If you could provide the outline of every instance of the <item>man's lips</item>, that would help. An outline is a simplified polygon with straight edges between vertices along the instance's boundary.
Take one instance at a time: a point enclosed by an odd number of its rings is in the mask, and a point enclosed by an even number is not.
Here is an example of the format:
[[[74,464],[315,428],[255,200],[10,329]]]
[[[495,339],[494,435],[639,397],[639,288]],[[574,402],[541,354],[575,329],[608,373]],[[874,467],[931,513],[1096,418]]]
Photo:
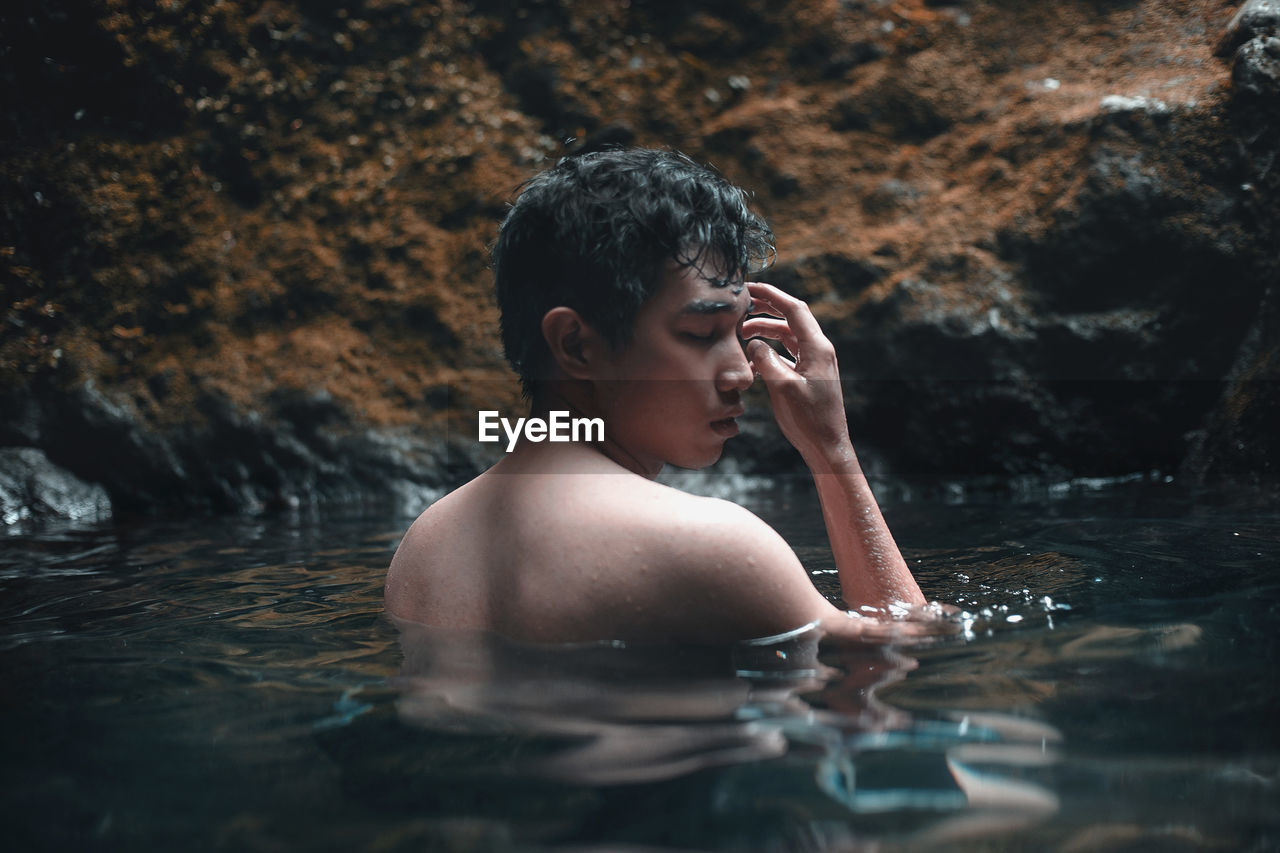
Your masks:
[[[727,436],[738,435],[739,429],[736,418],[742,415],[745,410],[742,406],[730,411],[726,417],[713,421],[711,424],[712,429],[718,433]]]

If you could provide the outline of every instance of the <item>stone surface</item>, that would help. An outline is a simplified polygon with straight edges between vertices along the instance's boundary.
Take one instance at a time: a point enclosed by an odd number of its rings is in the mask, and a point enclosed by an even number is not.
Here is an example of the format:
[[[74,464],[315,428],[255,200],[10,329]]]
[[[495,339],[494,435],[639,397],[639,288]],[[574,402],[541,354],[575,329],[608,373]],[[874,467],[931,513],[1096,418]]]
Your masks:
[[[1280,495],[1280,327],[1280,306],[1274,286],[1269,290],[1229,372],[1220,399],[1201,430],[1195,436],[1195,444],[1185,463],[1183,473],[1192,481],[1210,488],[1231,490],[1245,487],[1272,499]]]
[[[1280,278],[1280,139],[1273,118],[1271,3],[1248,2],[1234,19],[1222,58],[1212,55],[1227,10],[1190,0],[1094,4],[764,2],[585,4],[538,2],[511,16],[506,5],[402,2],[170,4],[139,16],[126,0],[51,1],[3,21],[10,49],[0,55],[0,198],[0,444],[39,448],[53,464],[106,489],[118,510],[259,509],[332,502],[416,507],[489,461],[473,441],[477,408],[520,409],[518,389],[501,361],[485,251],[515,186],[560,154],[620,143],[679,147],[748,187],[779,237],[774,280],[808,299],[839,349],[858,450],[893,473],[1115,476],[1154,469],[1208,479],[1265,467],[1273,392],[1249,376],[1268,376],[1266,289]],[[798,465],[765,420],[730,447],[741,473]]]
[[[1230,56],[1244,43],[1257,37],[1275,35],[1280,31],[1280,0],[1246,0],[1231,18],[1216,46],[1215,53],[1220,56]]]
[[[0,528],[54,520],[96,522],[108,520],[112,514],[110,501],[105,490],[99,485],[86,483],[66,470],[52,463],[42,451],[28,447],[0,447]]]
[[[1280,98],[1280,36],[1257,37],[1243,44],[1236,53],[1232,68],[1232,81],[1237,91],[1242,95],[1274,101]]]
[[[277,394],[260,409],[242,411],[220,395],[206,394],[195,403],[202,420],[175,430],[159,431],[130,404],[113,398],[90,382],[57,397],[5,399],[10,411],[21,412],[22,429],[7,436],[19,439],[37,438],[60,465],[105,484],[118,508],[134,512],[163,512],[175,506],[216,511],[256,511],[323,505],[384,505],[389,512],[416,512],[442,493],[442,486],[460,482],[479,472],[478,454],[446,441],[428,441],[410,431],[358,424],[326,395]]]

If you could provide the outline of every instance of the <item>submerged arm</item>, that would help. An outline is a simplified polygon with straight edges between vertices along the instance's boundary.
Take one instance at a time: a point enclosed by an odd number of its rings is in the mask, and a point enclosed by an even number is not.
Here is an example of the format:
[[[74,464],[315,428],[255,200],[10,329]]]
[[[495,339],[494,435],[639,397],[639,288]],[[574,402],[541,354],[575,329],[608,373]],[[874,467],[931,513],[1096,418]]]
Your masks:
[[[897,547],[863,473],[849,437],[835,352],[806,304],[767,284],[749,283],[755,309],[775,316],[750,318],[743,324],[743,338],[764,337],[780,341],[797,359],[792,365],[762,341],[753,341],[747,350],[754,369],[765,381],[776,418],[785,436],[798,449],[814,477],[832,550],[836,560],[843,596],[850,606],[885,607],[896,602],[922,606],[926,601]]]

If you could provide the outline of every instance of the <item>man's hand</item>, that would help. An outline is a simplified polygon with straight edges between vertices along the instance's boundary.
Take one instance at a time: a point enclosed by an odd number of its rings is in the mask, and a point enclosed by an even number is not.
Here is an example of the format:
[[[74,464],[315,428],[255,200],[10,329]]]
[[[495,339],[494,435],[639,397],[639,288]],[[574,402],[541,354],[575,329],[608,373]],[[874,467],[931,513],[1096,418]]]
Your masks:
[[[753,300],[752,313],[771,316],[752,316],[744,322],[741,334],[744,339],[765,338],[779,341],[795,361],[789,362],[763,341],[753,339],[747,348],[747,354],[754,371],[765,381],[775,417],[783,433],[811,466],[835,455],[844,457],[850,444],[835,349],[824,334],[806,303],[789,295],[770,284],[751,282],[746,285]]]
[[[883,608],[896,604],[923,605],[926,601],[900,554],[861,469],[849,437],[835,351],[805,303],[765,283],[747,283],[755,311],[770,315],[751,317],[742,324],[742,337],[778,340],[796,359],[791,364],[763,341],[751,341],[747,353],[754,370],[765,380],[776,420],[786,437],[800,452],[814,477],[845,601],[854,608],[866,605]]]

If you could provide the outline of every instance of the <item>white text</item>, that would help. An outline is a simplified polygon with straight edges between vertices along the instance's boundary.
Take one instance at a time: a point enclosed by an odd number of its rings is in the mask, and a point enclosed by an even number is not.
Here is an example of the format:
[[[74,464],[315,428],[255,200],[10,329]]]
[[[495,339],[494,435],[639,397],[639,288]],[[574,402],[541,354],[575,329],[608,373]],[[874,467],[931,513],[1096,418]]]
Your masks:
[[[537,417],[517,418],[514,424],[494,410],[479,411],[478,440],[483,443],[500,442],[499,425],[507,437],[506,453],[512,452],[521,433],[527,440],[537,443],[545,440],[553,442],[604,441],[604,422],[602,418],[570,418],[568,411],[550,411],[546,420]]]

